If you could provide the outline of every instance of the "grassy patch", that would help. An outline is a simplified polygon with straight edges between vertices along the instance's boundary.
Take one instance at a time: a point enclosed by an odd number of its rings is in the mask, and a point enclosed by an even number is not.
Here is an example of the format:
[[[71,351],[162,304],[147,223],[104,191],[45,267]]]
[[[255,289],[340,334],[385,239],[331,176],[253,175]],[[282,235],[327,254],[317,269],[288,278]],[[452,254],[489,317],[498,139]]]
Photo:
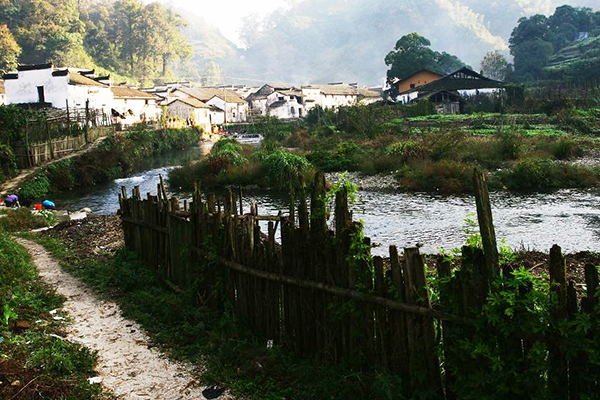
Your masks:
[[[90,385],[87,379],[95,375],[93,369],[96,363],[95,354],[82,346],[65,340],[64,321],[53,320],[61,314],[50,314],[50,311],[61,307],[64,299],[41,282],[27,252],[4,232],[0,232],[0,335],[0,397],[8,399],[16,398],[81,399],[97,400],[109,398],[101,390],[99,385]]]
[[[358,357],[341,364],[331,365],[309,357],[301,359],[278,345],[268,349],[266,339],[255,336],[234,322],[226,311],[221,315],[217,315],[202,304],[193,288],[183,294],[173,292],[161,279],[157,271],[150,270],[138,260],[135,255],[124,250],[119,251],[115,258],[101,261],[77,260],[54,239],[46,238],[39,239],[57,258],[62,258],[69,271],[101,292],[119,302],[126,316],[136,320],[147,330],[153,342],[177,359],[200,363],[203,370],[201,381],[207,385],[218,385],[232,391],[235,395],[245,399],[330,399],[337,398],[360,399],[402,399],[402,384],[396,376],[371,367]]]
[[[26,208],[22,207],[20,208],[7,210],[5,215],[0,220],[0,230],[4,230],[8,232],[16,232],[40,228],[52,225],[56,221],[52,213],[48,211],[37,211],[33,212]]]

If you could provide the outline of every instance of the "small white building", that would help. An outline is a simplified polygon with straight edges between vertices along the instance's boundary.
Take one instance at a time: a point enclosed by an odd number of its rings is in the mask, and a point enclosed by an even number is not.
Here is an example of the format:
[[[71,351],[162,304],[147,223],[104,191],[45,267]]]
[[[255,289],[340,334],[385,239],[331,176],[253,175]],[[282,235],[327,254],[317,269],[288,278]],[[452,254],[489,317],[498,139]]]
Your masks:
[[[156,121],[160,118],[161,112],[161,108],[157,103],[161,98],[153,94],[125,86],[112,86],[111,88],[114,98],[112,108],[113,114],[118,113],[122,118],[121,123],[124,125],[132,125],[138,123],[151,122]]]
[[[282,119],[296,119],[304,116],[304,107],[302,103],[302,92],[298,90],[279,90],[274,92],[267,96],[266,102],[268,115]]]
[[[302,87],[302,93],[304,106],[307,112],[308,111],[318,105],[324,109],[334,109],[345,106],[351,106],[357,104],[359,93],[356,85],[353,85],[341,83],[331,83],[333,84],[317,85],[311,85]]]
[[[190,125],[199,127],[206,132],[211,132],[211,122],[210,111],[211,107],[204,103],[194,98],[179,98],[171,101],[167,107],[169,117],[178,117],[189,122]]]
[[[49,64],[19,66],[16,72],[3,75],[7,104],[20,104],[35,103],[60,108],[85,108],[87,103],[89,109],[101,110],[108,116],[110,112],[114,98],[109,86],[92,79],[93,71],[70,68],[57,68]]]
[[[5,99],[5,91],[4,84],[3,80],[0,80],[0,106],[6,104]]]
[[[181,87],[173,90],[172,95],[176,97],[187,98],[194,98],[208,105],[214,106],[224,112],[225,119],[224,123],[233,123],[246,122],[248,117],[248,103],[235,93],[227,89],[211,88],[189,88]]]

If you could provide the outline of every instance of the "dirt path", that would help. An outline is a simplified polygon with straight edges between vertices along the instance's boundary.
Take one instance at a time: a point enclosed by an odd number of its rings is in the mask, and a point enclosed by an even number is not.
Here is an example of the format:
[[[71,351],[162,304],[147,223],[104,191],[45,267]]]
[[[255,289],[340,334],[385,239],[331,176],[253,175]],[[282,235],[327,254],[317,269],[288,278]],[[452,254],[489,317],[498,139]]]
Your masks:
[[[171,362],[157,351],[148,347],[148,338],[134,321],[123,319],[118,304],[101,300],[93,293],[92,289],[66,273],[41,245],[17,237],[15,240],[26,248],[30,253],[42,279],[67,298],[63,309],[72,317],[73,323],[69,328],[68,340],[75,341],[99,352],[99,359],[96,371],[102,379],[102,384],[120,399],[145,399],[160,400],[203,399],[202,390],[192,374],[190,366]],[[231,398],[223,394],[219,399]]]
[[[92,143],[81,149],[67,155],[63,157],[52,160],[47,163],[42,164],[35,167],[30,168],[23,170],[16,176],[0,185],[0,195],[4,196],[5,195],[15,192],[18,188],[21,182],[22,182],[39,169],[46,166],[59,161],[75,157],[85,153],[95,148],[103,141],[108,137],[104,136],[97,139]]]

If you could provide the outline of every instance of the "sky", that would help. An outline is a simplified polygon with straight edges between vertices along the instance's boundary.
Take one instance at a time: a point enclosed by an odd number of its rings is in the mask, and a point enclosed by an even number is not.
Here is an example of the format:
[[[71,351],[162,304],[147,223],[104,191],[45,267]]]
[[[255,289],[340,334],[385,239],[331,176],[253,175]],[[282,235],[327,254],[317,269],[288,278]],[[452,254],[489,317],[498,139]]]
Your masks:
[[[241,21],[244,16],[252,14],[256,14],[263,17],[278,9],[288,9],[294,4],[302,0],[198,0],[172,0],[168,2],[173,4],[177,7],[183,8],[203,18],[212,25],[218,27],[221,31],[223,35],[233,42],[239,45],[238,28]]]

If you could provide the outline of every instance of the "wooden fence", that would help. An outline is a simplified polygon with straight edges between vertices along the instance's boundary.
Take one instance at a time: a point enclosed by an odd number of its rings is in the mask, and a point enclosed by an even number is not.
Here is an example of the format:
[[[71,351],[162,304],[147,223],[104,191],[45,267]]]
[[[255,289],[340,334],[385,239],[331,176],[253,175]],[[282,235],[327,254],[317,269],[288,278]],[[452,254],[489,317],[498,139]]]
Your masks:
[[[465,398],[461,388],[472,387],[485,388],[486,379],[493,383],[494,358],[485,355],[499,353],[499,364],[512,359],[520,371],[557,399],[578,399],[597,390],[599,374],[583,351],[567,354],[567,338],[576,331],[565,332],[561,323],[582,316],[594,317],[599,274],[593,266],[586,268],[587,292],[579,302],[572,282],[566,282],[565,262],[558,246],[552,247],[550,265],[552,292],[546,332],[529,332],[525,327],[531,312],[518,308],[518,299],[525,299],[531,288],[514,287],[507,283],[503,289],[515,303],[512,319],[501,315],[514,330],[504,334],[499,328],[487,329],[484,307],[489,307],[488,297],[500,289],[494,285],[502,271],[506,276],[514,267],[505,266],[500,270],[487,188],[482,174],[476,172],[475,180],[478,217],[483,249],[464,247],[457,270],[444,256],[437,261],[438,299],[432,303],[424,260],[418,248],[405,248],[402,257],[395,246],[389,248],[389,258],[370,257],[370,239],[362,237],[360,225],[352,220],[345,191],[335,194],[335,230],[328,229],[323,174],[317,174],[309,200],[302,189],[285,216],[260,216],[254,203],[249,210],[242,209],[242,194],[230,192],[219,200],[212,192],[203,197],[197,186],[191,204],[167,197],[164,186],[158,185],[156,197],[148,193],[144,201],[137,187],[129,198],[123,187],[119,200],[126,247],[136,251],[149,267],[159,269],[171,287],[187,289],[193,284],[204,304],[219,310],[230,304],[235,320],[247,325],[264,338],[284,345],[302,354],[318,354],[326,360],[335,362],[359,355],[368,369],[374,366],[396,373],[405,385],[405,397],[440,399]],[[529,360],[539,342],[545,348],[544,370]],[[504,390],[505,396],[517,396],[524,388],[504,382],[489,390]],[[477,353],[475,343],[485,343],[489,353]],[[259,221],[268,221],[266,233],[261,232]],[[275,241],[278,228],[281,236],[281,244]],[[473,346],[469,352],[463,347],[469,343]]]
[[[29,121],[24,125],[23,140],[15,146],[15,154],[18,167],[23,168],[33,167],[55,159],[63,157],[82,148],[100,137],[106,136],[114,132],[110,117],[100,110],[88,109],[66,108],[68,109],[52,109],[45,118]]]

